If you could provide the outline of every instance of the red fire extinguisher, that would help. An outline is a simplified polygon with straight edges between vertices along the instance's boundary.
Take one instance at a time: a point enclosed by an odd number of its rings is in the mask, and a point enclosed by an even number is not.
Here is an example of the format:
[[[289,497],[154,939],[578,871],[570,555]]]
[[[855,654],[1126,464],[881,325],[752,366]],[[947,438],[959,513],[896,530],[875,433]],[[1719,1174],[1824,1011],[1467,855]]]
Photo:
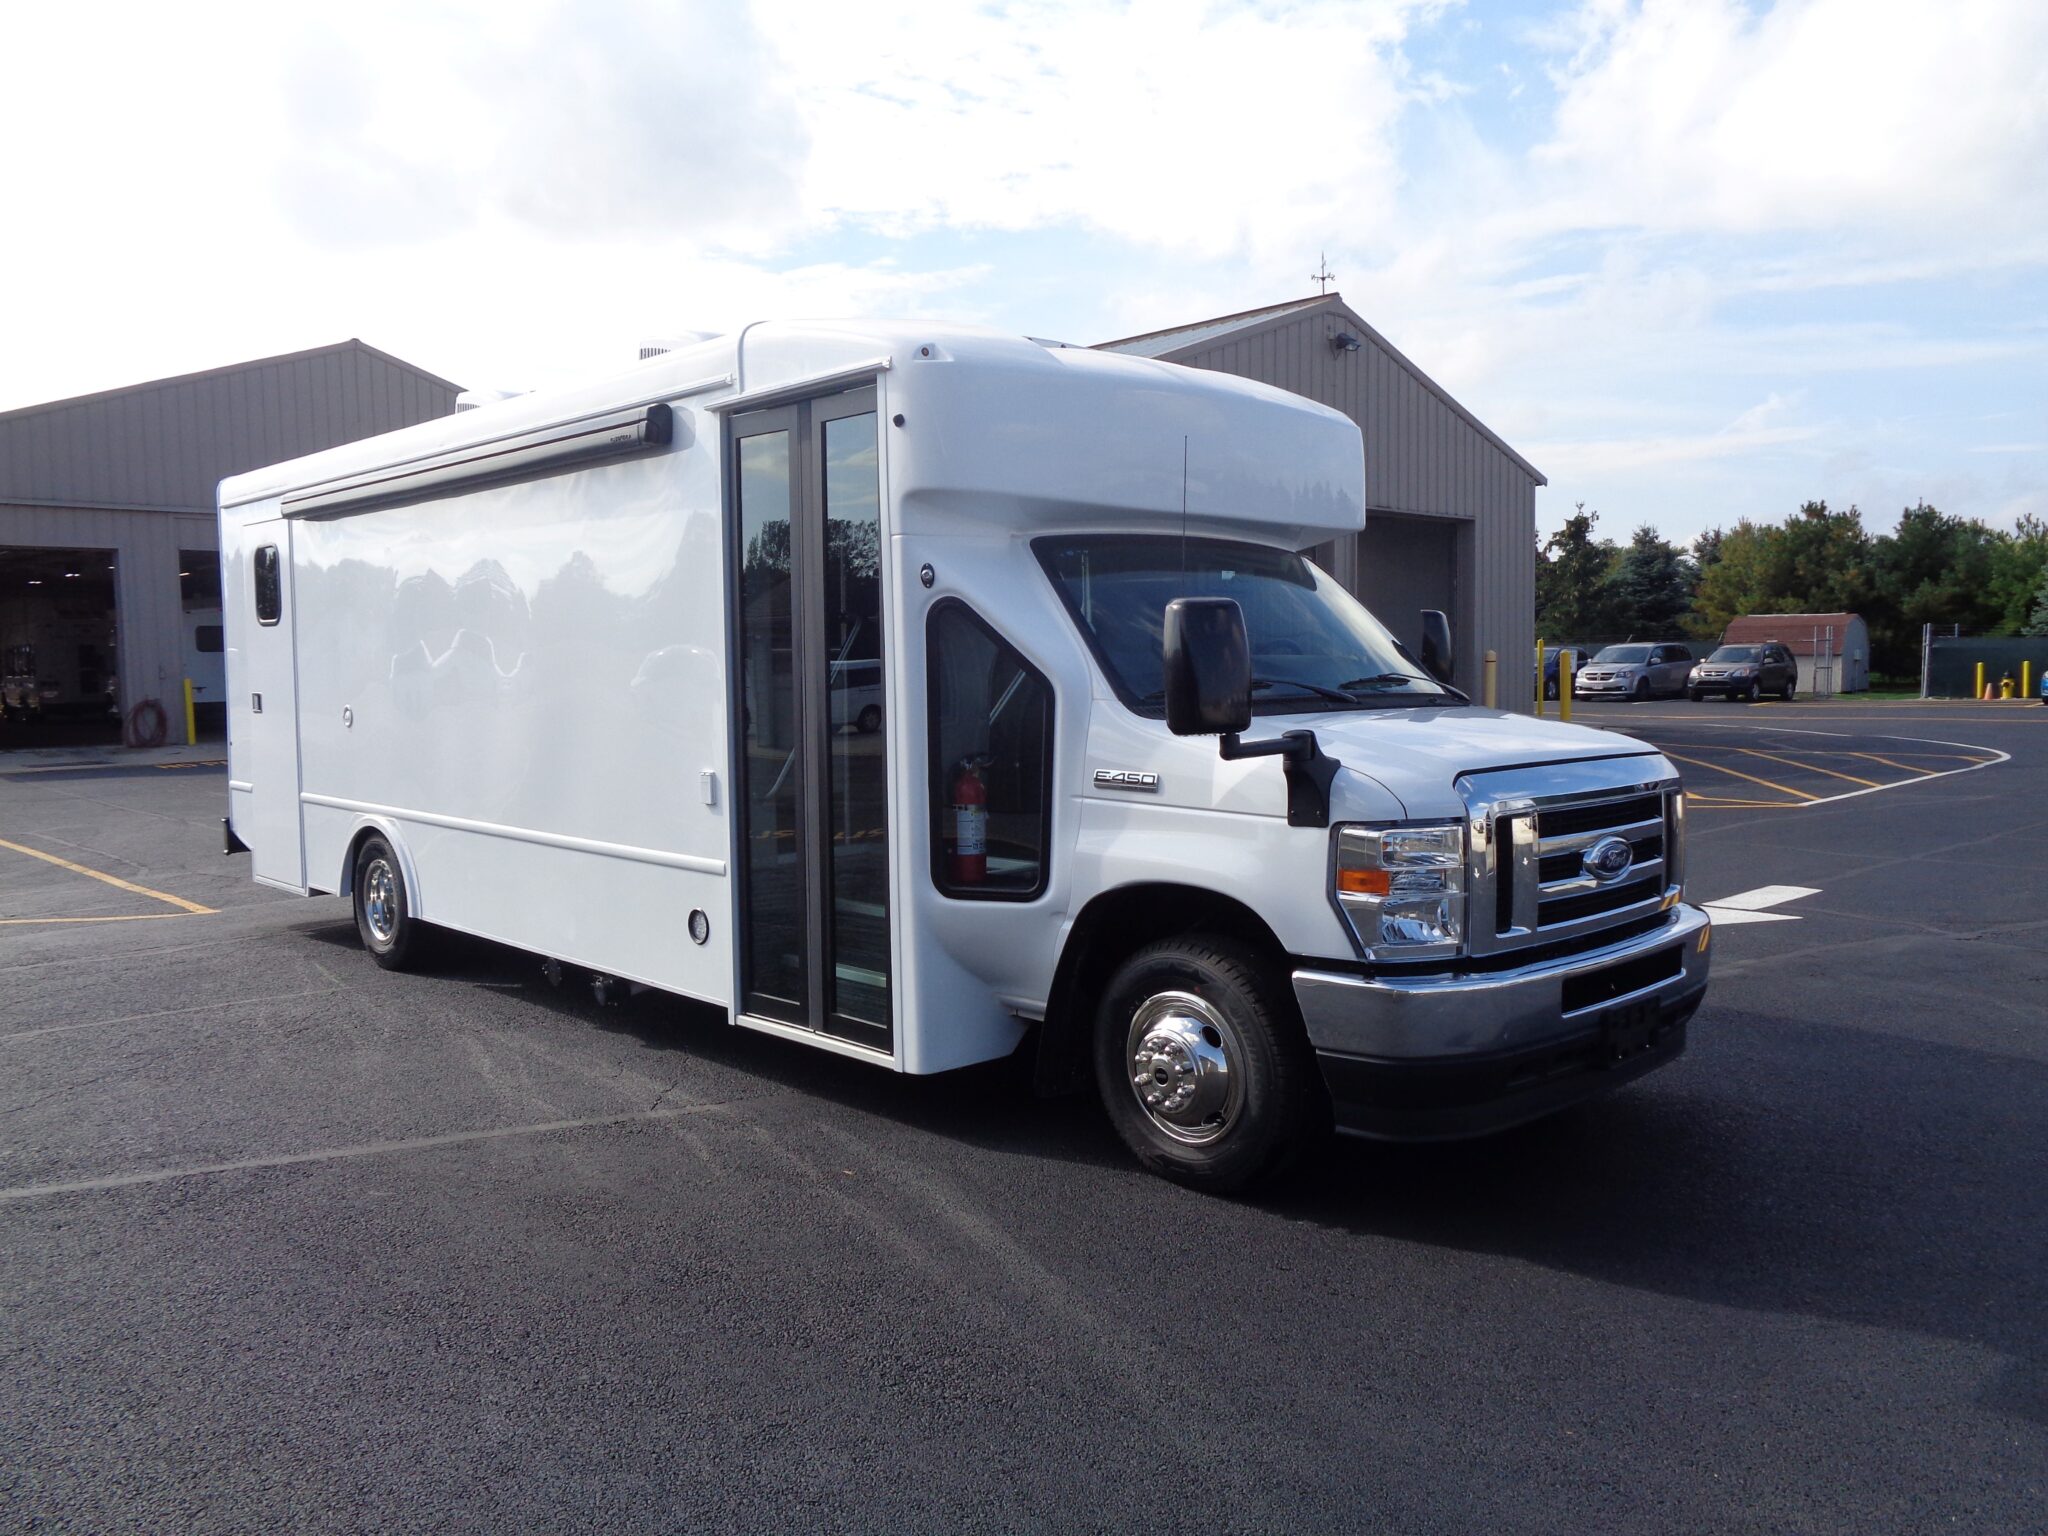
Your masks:
[[[987,810],[987,792],[979,771],[982,758],[968,757],[961,760],[952,788],[953,850],[951,863],[952,879],[957,884],[985,883],[987,871],[986,844]]]

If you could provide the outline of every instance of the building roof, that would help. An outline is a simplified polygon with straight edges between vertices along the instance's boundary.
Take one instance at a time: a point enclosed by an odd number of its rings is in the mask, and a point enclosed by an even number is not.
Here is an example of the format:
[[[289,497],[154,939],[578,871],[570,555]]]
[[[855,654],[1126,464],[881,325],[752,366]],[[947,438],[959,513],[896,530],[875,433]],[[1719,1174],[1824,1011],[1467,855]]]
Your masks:
[[[1285,302],[1163,330],[1097,344],[1094,349],[1162,359],[1175,352],[1193,348],[1235,332],[1281,316],[1316,307],[1331,295]]]
[[[1827,631],[1832,628],[1837,651],[1848,638],[1852,625],[1862,625],[1861,615],[1849,612],[1802,614],[1755,614],[1732,619],[1722,637],[1721,644],[1755,644],[1769,641],[1785,645],[1796,656],[1813,656],[1816,651],[1816,637],[1825,642]]]
[[[1345,327],[1355,329],[1362,341],[1376,348],[1516,464],[1539,485],[1548,485],[1547,477],[1351,308],[1338,292],[1330,292],[1098,344],[1095,349],[1181,362],[1226,339],[1236,339],[1282,324],[1304,312],[1326,309],[1341,317]]]
[[[0,412],[0,504],[148,511],[212,511],[217,483],[227,475],[452,412],[460,386],[351,337],[348,341]]]

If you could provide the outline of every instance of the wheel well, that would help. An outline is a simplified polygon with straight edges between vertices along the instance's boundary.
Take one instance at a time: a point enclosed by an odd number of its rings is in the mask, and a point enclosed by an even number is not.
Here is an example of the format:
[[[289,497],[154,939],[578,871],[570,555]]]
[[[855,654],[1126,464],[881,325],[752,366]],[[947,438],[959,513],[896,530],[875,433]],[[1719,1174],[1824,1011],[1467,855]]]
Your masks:
[[[343,867],[335,891],[337,896],[352,896],[354,875],[363,844],[372,836],[384,836],[388,842],[390,836],[374,824],[362,827],[352,836],[345,855]]]
[[[1162,938],[1200,931],[1232,937],[1279,964],[1287,952],[1267,925],[1249,906],[1214,891],[1167,883],[1148,883],[1122,887],[1099,895],[1085,907],[1067,936],[1039,1032],[1034,1077],[1039,1092],[1054,1095],[1078,1090],[1091,1083],[1090,1038],[1096,1002],[1111,975],[1124,960],[1139,949]]]

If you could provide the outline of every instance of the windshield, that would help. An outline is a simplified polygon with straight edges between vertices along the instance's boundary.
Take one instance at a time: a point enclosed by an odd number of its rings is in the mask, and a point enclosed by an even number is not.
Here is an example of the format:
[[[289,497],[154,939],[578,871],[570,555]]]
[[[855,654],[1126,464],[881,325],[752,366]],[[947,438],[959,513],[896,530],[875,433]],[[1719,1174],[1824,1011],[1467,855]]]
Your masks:
[[[1166,536],[1088,535],[1039,539],[1033,547],[1123,702],[1145,714],[1163,714],[1163,616],[1168,601],[1185,596],[1233,598],[1243,611],[1252,659],[1254,713],[1270,713],[1455,704],[1463,699],[1435,682],[1392,636],[1336,581],[1294,552],[1230,541]]]
[[[1714,651],[1708,659],[1713,663],[1753,662],[1760,659],[1759,648],[1754,646],[1722,646]]]
[[[1643,645],[1607,646],[1591,659],[1596,664],[1643,664],[1648,662],[1651,648]]]

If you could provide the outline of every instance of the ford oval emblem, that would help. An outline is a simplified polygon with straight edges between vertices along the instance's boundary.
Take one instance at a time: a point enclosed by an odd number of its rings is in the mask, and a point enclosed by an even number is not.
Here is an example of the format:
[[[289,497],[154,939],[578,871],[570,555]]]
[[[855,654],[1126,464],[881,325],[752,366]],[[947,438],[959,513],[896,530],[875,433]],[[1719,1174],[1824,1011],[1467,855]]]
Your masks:
[[[1586,850],[1581,861],[1585,873],[1601,883],[1611,883],[1627,874],[1633,865],[1633,849],[1627,841],[1617,836],[1609,836],[1601,839]]]

